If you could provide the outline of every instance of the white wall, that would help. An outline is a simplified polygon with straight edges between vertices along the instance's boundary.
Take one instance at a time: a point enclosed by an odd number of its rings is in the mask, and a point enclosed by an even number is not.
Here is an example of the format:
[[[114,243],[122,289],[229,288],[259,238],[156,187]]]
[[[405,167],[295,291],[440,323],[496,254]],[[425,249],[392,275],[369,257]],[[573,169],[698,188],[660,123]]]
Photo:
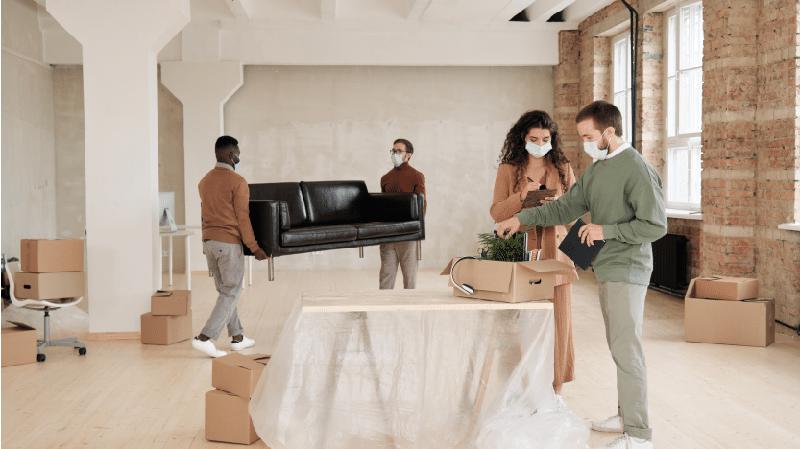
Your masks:
[[[251,183],[310,180],[364,179],[371,191],[379,191],[379,178],[391,168],[388,151],[395,137],[406,137],[414,143],[416,152],[412,164],[426,175],[429,204],[426,220],[426,240],[423,245],[423,267],[442,268],[450,257],[477,253],[476,233],[492,231],[492,220],[488,214],[499,153],[506,133],[520,115],[527,110],[536,108],[552,111],[553,99],[552,67],[329,67],[247,66],[244,84],[225,106],[225,131],[240,140],[242,165],[239,170]],[[351,269],[378,268],[378,248],[367,248],[365,260],[359,260],[355,249],[339,250],[277,258],[277,269]],[[213,165],[213,155],[209,151],[208,164]],[[255,264],[261,270],[266,264]]]
[[[50,238],[56,235],[54,121],[52,68],[42,63],[42,41],[37,19],[37,4],[32,0],[2,0],[2,251],[9,256],[19,256],[19,239],[24,238]]]

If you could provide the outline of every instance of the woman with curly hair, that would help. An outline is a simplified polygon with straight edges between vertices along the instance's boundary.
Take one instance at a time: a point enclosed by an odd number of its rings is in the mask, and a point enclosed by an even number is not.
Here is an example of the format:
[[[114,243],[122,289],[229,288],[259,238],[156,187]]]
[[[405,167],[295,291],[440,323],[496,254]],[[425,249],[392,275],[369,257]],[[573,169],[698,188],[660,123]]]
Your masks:
[[[524,113],[508,132],[501,152],[490,213],[496,223],[508,219],[521,211],[526,197],[529,192],[544,188],[555,191],[555,195],[543,200],[547,203],[564,194],[575,182],[575,176],[567,158],[562,150],[557,125],[546,112],[535,110]],[[574,379],[574,357],[571,320],[571,286],[569,280],[560,275],[556,281],[554,300],[555,330],[555,366],[553,387],[559,395],[562,385]],[[569,258],[557,249],[567,232],[563,225],[528,230],[528,250],[539,250],[541,259],[555,259],[572,264]]]

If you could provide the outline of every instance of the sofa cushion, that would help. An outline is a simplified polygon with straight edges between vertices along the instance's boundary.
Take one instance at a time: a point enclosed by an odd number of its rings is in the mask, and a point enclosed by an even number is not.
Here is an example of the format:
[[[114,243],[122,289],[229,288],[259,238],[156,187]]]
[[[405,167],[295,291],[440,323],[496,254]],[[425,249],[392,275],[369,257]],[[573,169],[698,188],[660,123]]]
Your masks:
[[[357,236],[357,230],[355,226],[349,225],[331,225],[329,226],[313,226],[296,228],[283,232],[281,236],[281,245],[287,247],[295,247],[340,242],[347,242],[356,240]]]
[[[358,231],[357,238],[360,240],[399,235],[411,234],[419,232],[421,228],[419,221],[408,221],[404,222],[380,222],[361,224],[355,225]]]
[[[290,222],[287,224],[293,227],[307,224],[307,216],[300,183],[284,182],[286,183],[274,183],[250,184],[250,200],[270,200],[283,201],[287,203]]]
[[[302,182],[301,187],[306,207],[306,211],[309,222],[312,226],[335,224],[349,224],[363,222],[363,210],[368,200],[369,196],[366,185],[363,181],[322,181],[320,182]]]

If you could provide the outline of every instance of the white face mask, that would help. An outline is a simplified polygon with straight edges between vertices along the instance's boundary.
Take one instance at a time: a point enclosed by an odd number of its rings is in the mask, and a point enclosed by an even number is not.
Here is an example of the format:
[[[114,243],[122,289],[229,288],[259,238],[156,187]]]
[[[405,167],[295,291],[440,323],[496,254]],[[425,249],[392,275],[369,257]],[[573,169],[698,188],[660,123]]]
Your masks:
[[[400,166],[404,163],[404,158],[403,154],[394,154],[394,152],[391,156],[391,159],[394,167],[396,168]]]
[[[546,142],[542,145],[539,145],[532,142],[528,141],[525,148],[531,155],[537,158],[541,158],[545,156],[552,148],[551,142]]]
[[[583,147],[585,152],[596,161],[605,159],[608,154],[608,147],[605,149],[599,149],[597,141],[589,141],[583,143]],[[601,134],[601,140],[602,138],[604,134]]]

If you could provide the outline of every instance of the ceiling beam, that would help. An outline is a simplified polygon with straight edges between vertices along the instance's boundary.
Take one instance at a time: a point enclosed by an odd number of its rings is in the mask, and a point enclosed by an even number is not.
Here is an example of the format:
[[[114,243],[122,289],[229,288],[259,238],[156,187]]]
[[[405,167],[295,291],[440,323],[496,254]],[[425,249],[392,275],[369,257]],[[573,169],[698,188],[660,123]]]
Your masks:
[[[564,10],[575,2],[577,0],[537,0],[534,4],[527,9],[527,13],[528,17],[531,22],[545,22],[553,15]]]
[[[566,20],[570,22],[574,22],[578,23],[617,0],[577,0],[565,10]]]
[[[509,0],[508,4],[500,11],[496,18],[496,20],[504,22],[510,21],[512,18],[527,8],[532,4],[534,4],[534,0]],[[535,2],[537,3],[543,0],[539,0]]]

